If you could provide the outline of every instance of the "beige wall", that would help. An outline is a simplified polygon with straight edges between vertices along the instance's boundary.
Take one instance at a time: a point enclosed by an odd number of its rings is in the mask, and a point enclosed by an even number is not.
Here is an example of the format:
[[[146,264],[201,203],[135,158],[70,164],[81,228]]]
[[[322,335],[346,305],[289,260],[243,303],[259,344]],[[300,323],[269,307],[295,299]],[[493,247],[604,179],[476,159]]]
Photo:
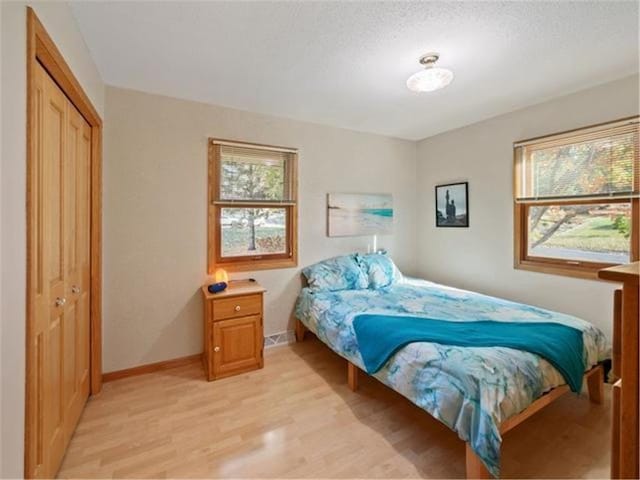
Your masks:
[[[104,149],[104,371],[110,371],[196,353],[202,350],[202,307],[199,288],[206,280],[207,137],[214,137],[288,146],[299,148],[299,267],[307,265],[330,256],[365,248],[371,237],[326,238],[326,193],[331,192],[386,192],[394,194],[395,234],[379,238],[379,245],[388,248],[404,272],[415,273],[416,235],[415,221],[416,173],[416,143],[240,111],[109,87],[107,93]],[[290,318],[300,286],[299,268],[248,273],[267,288],[265,311],[265,331],[266,335],[292,329]]]
[[[5,477],[20,477],[23,473],[25,350],[26,217],[25,205],[26,197],[26,7],[28,2],[1,2],[1,56],[2,156],[0,166],[0,198],[2,231],[0,240],[2,264],[0,282],[0,330],[2,334],[0,348],[2,393],[1,408],[1,455],[0,476]],[[60,2],[32,2],[40,19],[71,67],[100,114],[104,111],[104,85],[85,45],[75,20],[67,4]]]
[[[421,207],[418,216],[419,274],[429,279],[575,315],[590,321],[610,334],[613,284],[517,270],[513,268],[513,199],[512,180],[513,156],[512,145],[515,141],[638,114],[638,77],[634,76],[448,132],[424,140],[418,143],[418,203]],[[448,229],[434,227],[434,185],[468,180],[470,225],[468,229]]]

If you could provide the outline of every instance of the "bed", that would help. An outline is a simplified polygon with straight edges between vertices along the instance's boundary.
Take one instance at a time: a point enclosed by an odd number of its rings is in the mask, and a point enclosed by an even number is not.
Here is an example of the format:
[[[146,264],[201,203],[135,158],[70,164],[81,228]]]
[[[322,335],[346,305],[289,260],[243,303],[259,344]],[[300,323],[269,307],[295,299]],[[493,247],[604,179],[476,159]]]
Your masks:
[[[425,342],[408,344],[392,356],[383,368],[372,376],[402,395],[456,432],[466,443],[467,478],[498,477],[500,473],[500,447],[503,434],[555,399],[569,390],[563,377],[550,363],[535,354],[504,347],[458,347]],[[347,360],[349,385],[355,391],[359,372],[364,368],[353,326],[354,317],[363,313],[422,316],[457,321],[479,320],[537,322],[557,322],[579,329],[583,334],[586,383],[591,401],[601,403],[603,391],[603,370],[599,363],[608,357],[610,349],[604,333],[589,323],[571,316],[426,281],[399,277],[383,288],[362,288],[331,291],[306,287],[301,290],[296,306],[296,337],[302,342],[305,330],[311,331],[332,350]]]

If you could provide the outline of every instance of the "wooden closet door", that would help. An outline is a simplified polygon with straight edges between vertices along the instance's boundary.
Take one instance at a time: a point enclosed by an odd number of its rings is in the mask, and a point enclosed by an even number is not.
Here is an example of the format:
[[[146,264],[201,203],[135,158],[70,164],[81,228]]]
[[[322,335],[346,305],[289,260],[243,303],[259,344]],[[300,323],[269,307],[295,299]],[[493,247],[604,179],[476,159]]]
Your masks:
[[[91,130],[88,124],[74,106],[67,100],[68,124],[66,137],[68,154],[65,160],[64,181],[64,235],[66,287],[64,361],[65,436],[65,444],[70,440],[89,393],[89,209],[89,186]]]
[[[36,441],[28,453],[34,461],[36,476],[52,478],[56,475],[68,444],[89,392],[89,301],[88,296],[89,220],[89,127],[67,98],[39,64],[36,69],[36,121],[32,131],[37,140],[36,160],[30,170],[36,184],[29,193],[32,206],[31,225],[32,236],[29,251],[32,327],[28,339],[32,342],[31,375],[28,385],[31,401],[35,402],[34,417],[29,419],[27,428],[34,429]]]

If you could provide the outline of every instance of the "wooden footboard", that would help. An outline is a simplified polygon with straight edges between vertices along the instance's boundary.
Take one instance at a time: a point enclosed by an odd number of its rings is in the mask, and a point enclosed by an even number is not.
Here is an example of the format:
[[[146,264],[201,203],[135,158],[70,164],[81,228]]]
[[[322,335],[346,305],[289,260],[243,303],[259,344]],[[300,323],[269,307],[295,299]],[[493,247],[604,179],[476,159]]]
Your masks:
[[[524,410],[518,414],[504,421],[499,428],[502,435],[515,427],[549,404],[571,390],[568,385],[562,385],[551,390],[536,400]],[[602,365],[598,365],[585,373],[584,380],[587,385],[590,402],[597,404],[601,404],[604,398],[604,371]],[[468,443],[466,443],[466,479],[486,479],[491,477],[487,469]],[[347,375],[349,388],[353,391],[357,391],[358,383],[359,368],[350,362],[347,362]]]

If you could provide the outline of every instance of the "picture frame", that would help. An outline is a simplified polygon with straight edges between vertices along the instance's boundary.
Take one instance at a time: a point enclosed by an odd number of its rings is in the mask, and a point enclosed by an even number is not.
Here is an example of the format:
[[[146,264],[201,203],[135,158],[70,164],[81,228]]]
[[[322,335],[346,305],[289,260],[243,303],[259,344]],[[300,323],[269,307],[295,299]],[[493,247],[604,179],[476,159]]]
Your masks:
[[[451,228],[469,228],[469,210],[468,187],[468,182],[456,182],[435,186],[435,215],[436,227]]]
[[[332,237],[363,236],[392,234],[394,220],[393,195],[385,193],[328,193],[327,198],[327,236]]]

